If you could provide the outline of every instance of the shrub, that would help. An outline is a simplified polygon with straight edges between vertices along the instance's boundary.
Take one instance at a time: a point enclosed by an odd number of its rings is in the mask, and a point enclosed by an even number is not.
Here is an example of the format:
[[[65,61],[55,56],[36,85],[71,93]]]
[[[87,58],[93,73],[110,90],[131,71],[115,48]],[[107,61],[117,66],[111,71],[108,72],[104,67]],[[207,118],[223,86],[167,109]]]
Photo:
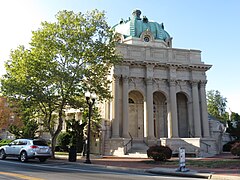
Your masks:
[[[171,158],[172,156],[172,150],[167,146],[162,146],[154,145],[156,146],[151,146],[147,151],[147,153],[148,157],[154,159],[156,161],[166,161],[166,160]]]
[[[70,142],[71,138],[71,135],[67,132],[63,132],[59,134],[57,139],[58,145],[59,146],[55,147],[55,151],[66,151],[68,150],[68,146]]]
[[[223,152],[230,152],[232,147],[236,142],[240,142],[239,140],[233,140],[235,141],[231,141],[223,145]]]
[[[231,149],[231,153],[236,156],[239,156],[240,158],[240,142],[238,142],[234,144]]]

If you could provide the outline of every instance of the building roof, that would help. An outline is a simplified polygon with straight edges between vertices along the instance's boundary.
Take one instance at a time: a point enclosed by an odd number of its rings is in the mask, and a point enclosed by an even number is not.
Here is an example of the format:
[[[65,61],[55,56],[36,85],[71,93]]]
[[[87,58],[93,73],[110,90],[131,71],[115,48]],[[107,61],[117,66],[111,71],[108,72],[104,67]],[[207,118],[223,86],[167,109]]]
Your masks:
[[[151,21],[150,22],[146,16],[140,17],[141,15],[141,11],[137,9],[132,12],[132,17],[127,20],[125,20],[121,19],[119,23],[114,26],[113,29],[118,33],[124,36],[124,38],[131,37],[135,37],[140,38],[143,32],[151,32],[153,39],[158,40],[162,40],[166,42],[166,41],[170,39],[170,36],[167,31],[164,30],[164,26],[163,23],[160,24],[156,22]]]

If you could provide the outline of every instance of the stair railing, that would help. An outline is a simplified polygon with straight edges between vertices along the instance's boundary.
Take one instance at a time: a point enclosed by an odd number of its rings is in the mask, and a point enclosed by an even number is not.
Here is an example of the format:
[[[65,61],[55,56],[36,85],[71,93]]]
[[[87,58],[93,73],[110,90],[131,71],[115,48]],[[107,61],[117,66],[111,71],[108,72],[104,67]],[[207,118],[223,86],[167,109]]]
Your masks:
[[[127,151],[132,148],[133,143],[133,139],[129,131],[130,140],[124,145],[124,153],[125,155],[129,152]],[[127,147],[130,145],[130,148]]]
[[[205,145],[206,145],[207,151],[206,150],[207,154],[209,151],[209,147],[210,147],[212,146],[202,141],[200,142]]]

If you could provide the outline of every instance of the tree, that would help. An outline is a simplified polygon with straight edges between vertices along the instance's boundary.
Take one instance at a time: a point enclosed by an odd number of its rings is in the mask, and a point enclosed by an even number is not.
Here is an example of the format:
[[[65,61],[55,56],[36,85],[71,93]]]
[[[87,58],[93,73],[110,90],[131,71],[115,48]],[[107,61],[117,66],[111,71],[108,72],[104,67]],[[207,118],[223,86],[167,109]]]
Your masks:
[[[67,123],[67,131],[70,135],[71,136],[69,144],[71,146],[76,147],[77,152],[82,152],[83,148],[84,135],[84,131],[83,131],[86,124],[86,122],[82,123],[82,124],[78,121],[77,121],[74,119],[70,120],[68,120]]]
[[[14,134],[16,138],[28,138],[32,139],[36,137],[36,133],[38,129],[38,124],[37,122],[33,120],[28,120],[30,121],[24,121],[24,126],[20,127],[14,124],[11,124],[9,127],[8,131],[13,134]]]
[[[110,82],[108,78],[112,66],[120,62],[121,58],[116,52],[116,47],[114,34],[110,27],[107,25],[104,12],[99,12],[98,10],[94,10],[85,14],[79,13],[76,14],[71,11],[61,11],[56,15],[57,21],[52,23],[48,22],[42,22],[41,28],[34,32],[30,44],[30,48],[26,49],[24,46],[20,46],[11,52],[10,59],[5,63],[6,73],[1,80],[2,84],[1,88],[4,95],[26,105],[29,109],[29,113],[42,121],[45,128],[49,131],[52,141],[52,148],[54,149],[57,136],[61,132],[66,105],[78,108],[82,107],[86,108],[84,93],[87,90],[96,92],[100,101],[111,97],[109,88]]]
[[[240,121],[240,115],[238,113],[232,112],[231,111],[231,115],[230,120],[236,121]]]
[[[218,119],[224,122],[228,119],[228,113],[226,111],[226,107],[227,99],[222,96],[219,91],[211,90],[207,92],[207,103],[208,113]]]
[[[238,113],[232,112],[231,115],[231,119],[227,122],[228,124],[227,132],[237,140],[240,140],[240,115]]]

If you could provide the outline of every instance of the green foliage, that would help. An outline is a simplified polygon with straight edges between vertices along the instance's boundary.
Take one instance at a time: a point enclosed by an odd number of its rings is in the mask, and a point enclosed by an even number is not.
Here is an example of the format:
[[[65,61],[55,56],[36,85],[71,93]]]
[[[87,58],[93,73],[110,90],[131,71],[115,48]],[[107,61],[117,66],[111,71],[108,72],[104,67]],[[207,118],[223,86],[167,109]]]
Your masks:
[[[223,97],[222,96],[219,91],[211,90],[207,92],[207,103],[208,113],[214,117],[224,122],[228,119],[228,113],[226,111],[226,107],[227,99]]]
[[[87,123],[80,124],[80,122],[75,120],[76,119],[71,119],[73,120],[69,120],[65,123],[67,123],[67,131],[70,135],[70,140],[69,145],[72,146],[76,146],[77,152],[82,152],[83,148],[84,131],[83,133],[83,131],[86,124]]]
[[[239,140],[240,140],[240,120],[236,121],[227,121],[228,125],[228,127],[226,131],[232,136],[236,139]]]
[[[231,115],[230,120],[235,121],[240,121],[240,115],[238,113],[232,112]]]
[[[21,108],[22,112],[26,113],[23,117],[38,118],[43,122],[45,129],[49,131],[52,137],[52,148],[56,143],[56,138],[62,129],[64,110],[67,105],[75,108],[86,107],[84,95],[84,91],[96,91],[99,101],[111,97],[111,93],[109,89],[110,83],[108,77],[112,66],[120,62],[121,58],[116,52],[114,37],[114,33],[108,25],[105,19],[105,13],[96,10],[84,14],[71,11],[61,11],[56,14],[57,22],[42,22],[41,27],[33,33],[29,50],[21,46],[11,52],[10,59],[6,61],[5,65],[6,69],[6,73],[1,80],[1,92],[9,98],[15,100]]]
[[[231,153],[236,156],[239,156],[240,158],[240,142],[238,142],[234,144],[231,149]]]
[[[231,149],[235,143],[239,142],[240,144],[240,140],[233,140],[235,141],[231,141],[223,145],[223,152],[230,152],[231,150]]]
[[[1,140],[0,141],[0,146],[6,145],[10,143],[11,142],[13,141],[8,139],[3,139]]]
[[[148,157],[154,159],[156,161],[166,161],[166,160],[171,158],[172,154],[172,150],[167,146],[162,146],[154,145],[156,146],[151,146],[147,151],[147,153]]]
[[[14,125],[10,125],[8,131],[13,134],[14,134],[16,138],[28,138],[32,139],[35,138],[35,135],[38,129],[38,125],[36,121],[32,120],[29,120],[24,122],[24,126],[20,127],[17,127],[19,126],[12,124]]]
[[[60,145],[61,149],[66,150],[68,149],[68,145],[69,145],[71,140],[71,136],[70,133],[66,132],[61,132],[58,136],[57,140],[58,144],[59,147]]]

